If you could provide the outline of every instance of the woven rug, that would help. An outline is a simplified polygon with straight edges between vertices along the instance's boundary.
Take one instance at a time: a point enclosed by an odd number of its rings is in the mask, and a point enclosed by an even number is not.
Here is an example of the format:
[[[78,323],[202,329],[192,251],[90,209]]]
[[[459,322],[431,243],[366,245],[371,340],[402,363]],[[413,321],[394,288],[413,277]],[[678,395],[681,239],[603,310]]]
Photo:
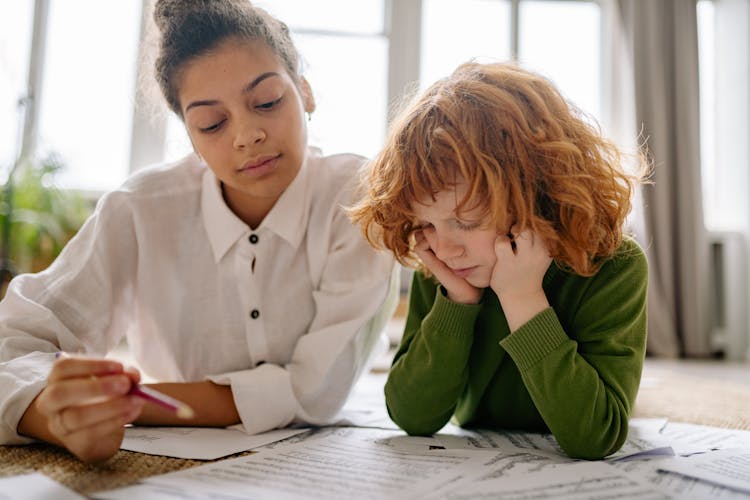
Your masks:
[[[0,477],[33,472],[39,472],[84,495],[131,484],[143,478],[208,463],[204,461],[177,459],[125,451],[121,451],[104,464],[88,465],[80,462],[66,451],[44,444],[25,446],[0,446]],[[686,422],[728,428],[750,430],[750,384],[746,385],[659,371],[650,373],[642,382],[634,411],[634,417],[665,417],[672,421]],[[246,451],[231,457],[247,455]]]
[[[642,380],[634,411],[633,417],[666,417],[671,421],[693,423],[726,428],[750,430],[750,383],[725,382],[718,379],[710,379],[695,377],[667,371],[657,371]]]
[[[132,484],[143,478],[187,468],[207,462],[149,455],[121,450],[105,463],[93,465],[84,464],[65,450],[44,444],[35,444],[26,446],[0,446],[0,476],[7,476],[38,472],[84,495]]]

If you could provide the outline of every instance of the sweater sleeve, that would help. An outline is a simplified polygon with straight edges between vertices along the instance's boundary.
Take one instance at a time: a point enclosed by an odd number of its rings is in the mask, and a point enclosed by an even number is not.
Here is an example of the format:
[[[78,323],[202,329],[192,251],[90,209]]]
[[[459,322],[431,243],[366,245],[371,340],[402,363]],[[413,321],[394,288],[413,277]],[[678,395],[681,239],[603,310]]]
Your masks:
[[[568,316],[571,320],[566,332],[553,308],[546,309],[500,342],[517,365],[527,389],[544,420],[565,452],[575,458],[600,459],[618,450],[627,438],[628,421],[639,386],[646,344],[646,309],[647,265],[644,254],[634,242],[602,267],[598,274],[591,278],[575,313]]]
[[[480,310],[481,305],[466,305],[455,303],[446,298],[437,284],[417,272],[414,276],[411,287],[409,308],[403,339],[394,359],[385,387],[386,404],[392,420],[410,435],[430,435],[442,428],[450,419],[468,379],[468,362],[472,344],[474,323]]]

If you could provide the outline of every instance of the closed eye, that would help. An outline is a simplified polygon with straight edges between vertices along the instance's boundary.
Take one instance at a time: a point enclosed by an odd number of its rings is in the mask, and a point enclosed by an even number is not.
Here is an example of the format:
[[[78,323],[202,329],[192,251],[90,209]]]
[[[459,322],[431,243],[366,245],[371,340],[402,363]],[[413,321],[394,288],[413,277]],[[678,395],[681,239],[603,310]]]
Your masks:
[[[261,104],[256,106],[257,109],[265,110],[269,110],[274,108],[275,107],[282,101],[283,97],[283,96],[275,100],[264,103]]]
[[[479,223],[475,222],[466,222],[458,220],[456,220],[456,225],[460,230],[467,231],[477,229],[480,225]]]
[[[226,120],[227,119],[223,119],[207,127],[199,127],[198,130],[203,133],[209,133],[213,132],[217,130],[221,127]]]

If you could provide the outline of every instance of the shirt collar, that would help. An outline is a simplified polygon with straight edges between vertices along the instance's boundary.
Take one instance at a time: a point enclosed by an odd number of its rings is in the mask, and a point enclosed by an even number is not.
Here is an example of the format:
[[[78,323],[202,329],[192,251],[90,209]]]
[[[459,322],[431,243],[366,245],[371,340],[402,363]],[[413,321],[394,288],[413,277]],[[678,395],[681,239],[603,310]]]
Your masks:
[[[298,173],[259,226],[258,231],[269,230],[289,243],[293,248],[297,248],[306,232],[309,217],[310,193],[310,165],[319,155],[319,150],[312,148],[308,148],[307,153]]]
[[[215,261],[218,262],[237,240],[248,232],[249,227],[231,211],[224,201],[220,183],[211,170],[207,167],[203,175],[201,201],[204,225],[214,254]]]
[[[318,149],[308,148],[307,155],[298,173],[257,229],[253,232],[269,231],[279,236],[296,249],[304,236],[309,217],[309,163],[320,154]],[[224,201],[220,182],[209,168],[205,169],[202,181],[202,197],[201,201],[204,225],[217,263],[236,242],[249,234],[252,230],[230,210]]]

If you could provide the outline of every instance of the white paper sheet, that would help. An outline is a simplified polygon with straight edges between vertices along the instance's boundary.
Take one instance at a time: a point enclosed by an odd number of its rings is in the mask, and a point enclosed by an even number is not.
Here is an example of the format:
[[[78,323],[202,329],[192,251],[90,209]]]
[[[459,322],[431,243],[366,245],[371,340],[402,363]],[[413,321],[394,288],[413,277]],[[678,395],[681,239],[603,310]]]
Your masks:
[[[719,428],[702,425],[683,423],[669,422],[660,433],[662,437],[670,442],[676,454],[684,456],[714,450],[730,448],[750,448],[750,431]]]
[[[750,494],[750,449],[724,449],[726,450],[715,451],[689,457],[682,457],[659,462],[660,470],[677,473],[741,491]]]
[[[409,444],[412,451],[418,451],[441,446],[446,449],[493,449],[508,452],[515,452],[521,450],[536,450],[561,455],[567,457],[552,434],[531,433],[512,431],[497,431],[481,429],[473,430],[459,429],[460,433],[456,434],[454,429],[445,428],[431,438],[413,438]],[[670,442],[657,432],[667,423],[665,419],[649,419],[645,421],[634,419],[628,438],[620,450],[607,457],[606,460],[623,460],[656,456],[671,456],[675,454],[670,446]]]
[[[57,482],[40,473],[32,473],[23,475],[0,478],[0,500],[22,499],[29,500],[84,500],[85,497],[81,496]]]
[[[347,429],[346,435],[332,434],[320,439],[311,439],[246,456],[144,479],[143,484],[164,487],[175,492],[195,495],[212,494],[226,499],[239,498],[270,499],[287,498],[356,499],[373,498],[413,498],[477,472],[489,454],[475,451],[444,451],[427,454],[412,454],[399,451],[387,440],[395,435],[393,431],[368,429]],[[109,493],[98,493],[95,498],[124,498],[122,489]]]
[[[616,468],[604,462],[579,462],[574,464],[560,465],[540,471],[518,474],[480,481],[464,480],[453,485],[449,491],[441,491],[438,497],[448,500],[469,500],[501,498],[505,500],[537,499],[572,500],[627,499],[650,500],[669,500],[669,496],[657,490],[641,479],[621,472]]]
[[[674,473],[659,472],[660,468],[712,455],[718,459],[718,452],[687,458],[637,456],[630,461],[587,462],[574,460],[550,449],[519,448],[512,443],[534,443],[540,447],[549,442],[544,436],[531,434],[499,443],[505,448],[478,448],[468,430],[449,427],[444,429],[458,434],[440,434],[433,437],[411,437],[400,431],[372,428],[329,427],[319,428],[261,448],[254,455],[213,463],[191,469],[149,478],[139,485],[97,494],[96,498],[116,499],[143,498],[155,499],[192,498],[381,498],[386,499],[411,498],[526,498],[521,493],[538,495],[542,498],[594,498],[606,491],[608,498],[635,498],[642,500],[671,497],[677,498],[733,500],[737,498],[750,498],[750,494],[719,486],[727,481],[712,479],[716,484]],[[645,435],[655,432],[657,422],[646,424]],[[568,473],[561,478],[560,467]],[[750,466],[739,461],[739,468]]]
[[[672,460],[669,458],[660,458],[649,460],[625,461],[614,462],[611,464],[623,472],[636,477],[641,477],[655,488],[677,499],[704,500],[731,500],[750,499],[750,495],[731,489],[678,474],[659,471],[659,464],[665,460]]]
[[[279,441],[306,431],[306,429],[280,429],[256,435],[247,435],[240,425],[227,428],[189,427],[126,427],[121,449],[155,455],[161,455],[179,458],[202,460],[212,460],[232,454],[257,448],[272,442]]]

